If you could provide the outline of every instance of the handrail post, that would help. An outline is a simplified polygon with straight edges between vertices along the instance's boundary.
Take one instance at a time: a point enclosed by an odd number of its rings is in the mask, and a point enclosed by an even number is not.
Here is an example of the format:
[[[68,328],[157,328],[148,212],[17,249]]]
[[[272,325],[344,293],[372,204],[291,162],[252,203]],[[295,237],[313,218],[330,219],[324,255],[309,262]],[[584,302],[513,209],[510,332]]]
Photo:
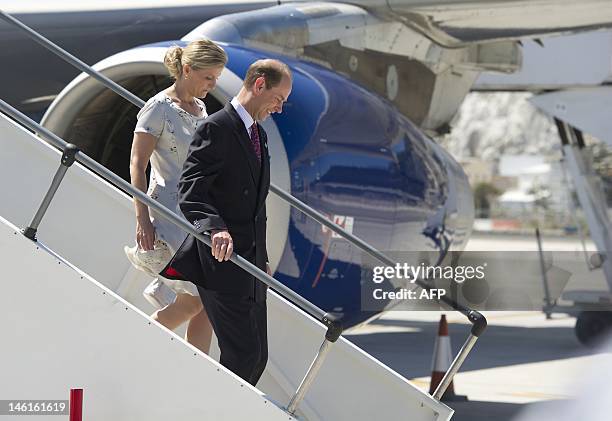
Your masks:
[[[433,398],[437,400],[441,400],[446,390],[452,381],[455,375],[465,360],[468,354],[471,350],[475,344],[478,338],[474,335],[470,334],[468,338],[446,372],[439,384],[432,395]]]
[[[332,344],[336,342],[343,332],[343,328],[341,322],[333,315],[329,314],[325,314],[322,321],[328,328],[323,342],[315,358],[309,368],[304,377],[290,401],[287,407],[287,412],[292,415],[294,415],[294,413],[312,384],[330,350]]]
[[[476,311],[470,311],[467,318],[473,323],[470,334],[449,368],[441,380],[440,383],[432,395],[435,399],[440,400],[444,394],[444,393],[452,381],[454,376],[458,371],[481,334],[483,333],[487,326],[486,318],[480,313]]]
[[[50,187],[49,188],[29,226],[22,230],[22,233],[30,240],[35,241],[38,227],[63,179],[69,167],[75,162],[76,154],[79,150],[76,145],[68,143],[65,147],[61,159],[60,165],[55,174]]]

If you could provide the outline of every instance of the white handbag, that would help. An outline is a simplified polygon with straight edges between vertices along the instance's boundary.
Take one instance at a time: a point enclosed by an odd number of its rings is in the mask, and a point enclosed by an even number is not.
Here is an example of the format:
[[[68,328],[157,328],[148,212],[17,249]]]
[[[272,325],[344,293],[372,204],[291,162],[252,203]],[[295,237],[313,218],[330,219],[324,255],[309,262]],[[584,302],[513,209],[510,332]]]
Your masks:
[[[165,284],[162,278],[159,277],[159,273],[169,262],[172,258],[173,254],[168,245],[163,241],[159,239],[155,241],[153,250],[141,250],[138,246],[130,247],[125,246],[124,251],[128,259],[134,267],[146,273],[155,278],[143,291],[143,295],[154,307],[163,308],[172,303],[176,298],[176,292]]]

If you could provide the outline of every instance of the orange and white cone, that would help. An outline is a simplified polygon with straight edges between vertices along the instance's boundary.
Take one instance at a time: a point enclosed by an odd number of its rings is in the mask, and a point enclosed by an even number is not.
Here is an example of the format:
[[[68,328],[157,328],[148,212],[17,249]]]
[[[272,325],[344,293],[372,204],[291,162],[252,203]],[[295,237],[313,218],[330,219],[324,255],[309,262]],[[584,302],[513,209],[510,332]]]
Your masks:
[[[432,362],[432,372],[429,393],[433,394],[451,365],[453,359],[450,338],[448,332],[448,324],[445,315],[442,314],[439,325],[438,336],[435,343]],[[460,401],[467,400],[467,396],[457,395],[454,392],[453,381],[452,380],[442,397],[442,401]]]

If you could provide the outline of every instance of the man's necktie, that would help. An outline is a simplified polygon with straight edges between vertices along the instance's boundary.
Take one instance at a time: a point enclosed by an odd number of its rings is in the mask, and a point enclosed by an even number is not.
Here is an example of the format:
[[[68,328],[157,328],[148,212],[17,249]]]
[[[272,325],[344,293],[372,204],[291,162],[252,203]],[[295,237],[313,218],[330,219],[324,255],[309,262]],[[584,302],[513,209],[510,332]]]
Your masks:
[[[261,162],[261,148],[258,129],[257,128],[257,123],[254,123],[250,128],[250,138],[255,152],[259,161]]]

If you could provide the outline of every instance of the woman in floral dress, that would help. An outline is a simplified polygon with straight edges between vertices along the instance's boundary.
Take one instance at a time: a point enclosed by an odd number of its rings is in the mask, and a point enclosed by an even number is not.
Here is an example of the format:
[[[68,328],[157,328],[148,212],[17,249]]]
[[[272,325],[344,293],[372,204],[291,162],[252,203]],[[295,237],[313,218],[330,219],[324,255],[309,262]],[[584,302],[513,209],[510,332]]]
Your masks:
[[[132,185],[182,217],[178,204],[178,185],[182,169],[194,133],[199,123],[208,116],[202,100],[214,87],[228,59],[222,48],[207,39],[192,42],[183,48],[176,46],[170,48],[165,55],[164,63],[175,82],[172,86],[150,98],[139,113],[134,135],[131,154],[130,171]],[[182,281],[174,281],[158,277],[158,273],[169,261],[185,238],[186,234],[176,226],[162,218],[144,204],[134,199],[136,218],[136,246],[124,250],[134,266],[157,278],[145,289],[144,295],[152,303],[160,307],[151,317],[171,330],[188,321],[186,340],[204,352],[208,352],[212,333],[211,326],[195,285]],[[146,168],[150,162],[151,167],[150,182],[147,189]]]

